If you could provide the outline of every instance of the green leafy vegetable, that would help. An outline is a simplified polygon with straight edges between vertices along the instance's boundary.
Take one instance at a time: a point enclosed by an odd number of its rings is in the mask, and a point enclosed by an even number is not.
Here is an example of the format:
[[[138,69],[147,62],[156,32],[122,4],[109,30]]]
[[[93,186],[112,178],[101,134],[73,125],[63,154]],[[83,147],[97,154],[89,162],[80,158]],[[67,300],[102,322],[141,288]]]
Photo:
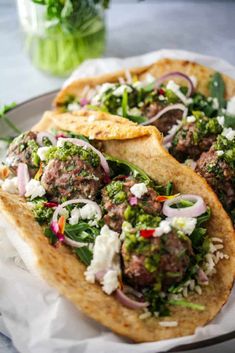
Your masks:
[[[230,115],[226,114],[224,114],[224,126],[228,128],[231,127],[233,129],[235,129],[235,116]]]
[[[12,109],[17,106],[15,102],[12,103],[7,105],[2,105],[4,106],[0,107],[0,118],[14,133],[20,134],[21,132],[13,122],[8,118],[6,114]],[[3,136],[5,137],[0,137],[0,139],[9,142],[11,142],[13,138],[11,137],[7,137]]]
[[[81,261],[87,266],[89,266],[91,262],[93,255],[91,250],[86,246],[83,247],[79,248],[76,248],[74,251]]]
[[[225,107],[225,97],[224,99],[225,91],[225,86],[224,81],[220,73],[218,72],[216,72],[211,78],[210,82],[209,83],[209,87],[210,93],[212,97],[217,99],[218,100],[219,108],[220,110]]]
[[[205,310],[205,306],[198,304],[192,303],[185,300],[170,300],[169,303],[170,305],[179,306],[187,308],[194,310],[203,311]]]
[[[75,156],[78,155],[82,160],[86,161],[94,167],[98,166],[100,162],[100,159],[98,155],[92,149],[88,148],[89,149],[85,149],[81,146],[78,146],[68,141],[66,141],[63,145],[62,147],[56,147],[54,146],[49,148],[45,155],[48,162],[51,159],[58,159],[64,161],[68,160],[71,156]]]
[[[48,239],[48,240],[51,245],[55,245],[58,241],[58,238],[57,237],[52,230],[48,227],[44,230],[44,234]]]
[[[54,212],[54,210],[53,208],[45,207],[44,205],[47,200],[45,199],[41,199],[37,200],[34,200],[34,206],[32,210],[35,218],[38,222],[40,224],[48,223],[51,219]]]
[[[108,7],[109,1],[95,0],[91,1],[87,0],[32,0],[39,9],[39,14],[45,18],[45,22],[40,18],[40,27],[38,32],[26,32],[26,41],[25,46],[35,66],[45,71],[55,75],[66,76],[84,60],[88,58],[98,57],[103,53],[105,45],[105,25],[102,10]]]
[[[107,155],[105,156],[109,164],[112,171],[112,177],[123,174],[124,175],[134,175],[132,176],[138,178],[144,182],[149,185],[153,183],[150,177],[141,169],[130,162],[124,161]]]
[[[99,234],[99,230],[95,227],[89,225],[88,223],[84,222],[78,222],[80,223],[74,225],[66,224],[65,229],[65,234],[70,238],[73,240],[84,243],[94,243],[95,239],[95,237]]]
[[[127,89],[125,89],[122,97],[122,116],[126,118],[128,115],[128,94]]]

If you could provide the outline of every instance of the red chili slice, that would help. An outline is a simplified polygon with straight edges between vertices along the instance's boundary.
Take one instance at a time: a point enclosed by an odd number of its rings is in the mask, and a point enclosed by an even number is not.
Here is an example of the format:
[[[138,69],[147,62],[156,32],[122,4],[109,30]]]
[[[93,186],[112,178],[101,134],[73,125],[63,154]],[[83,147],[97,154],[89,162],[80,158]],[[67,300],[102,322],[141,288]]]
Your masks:
[[[58,207],[57,206],[59,205],[57,203],[53,202],[45,202],[43,205],[48,208]]]
[[[161,87],[158,91],[160,95],[165,95],[165,89],[164,91]]]
[[[140,230],[140,235],[145,238],[149,238],[153,236],[155,231],[155,229],[142,229],[144,230]]]
[[[160,195],[156,197],[156,201],[161,202],[163,202],[167,200],[169,198],[166,196]]]

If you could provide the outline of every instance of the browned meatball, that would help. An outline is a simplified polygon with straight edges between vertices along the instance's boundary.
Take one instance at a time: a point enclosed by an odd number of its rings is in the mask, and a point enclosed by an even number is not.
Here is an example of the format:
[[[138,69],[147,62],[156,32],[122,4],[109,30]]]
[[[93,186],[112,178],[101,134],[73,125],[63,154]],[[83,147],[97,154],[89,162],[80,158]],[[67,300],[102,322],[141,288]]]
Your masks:
[[[197,162],[195,170],[203,177],[204,177],[218,195],[221,201],[227,210],[231,210],[235,205],[235,172],[223,159],[218,157],[217,153],[213,146],[212,146],[208,152],[204,152],[200,157]]]
[[[173,110],[168,112],[163,115],[159,119],[152,123],[151,124],[157,127],[161,133],[162,132],[164,135],[168,135],[167,134],[172,127],[176,124],[177,124],[177,121],[182,119],[183,114],[181,110]],[[157,114],[163,109],[167,106],[155,102],[146,107],[144,111],[144,115],[149,119],[150,119]]]
[[[69,158],[65,161],[62,161],[58,159],[52,159],[45,168],[42,177],[41,182],[47,193],[53,201],[61,201],[62,199],[83,198],[87,198],[94,199],[99,189],[102,185],[104,175],[102,170],[100,166],[95,168],[85,161],[82,160],[76,155]]]
[[[170,153],[178,160],[182,162],[186,160],[184,159],[191,158],[195,160],[200,156],[202,152],[208,151],[211,146],[216,139],[217,135],[213,134],[208,135],[195,140],[195,136],[198,132],[198,130],[195,123],[186,123],[183,127],[179,129],[174,138],[172,146],[170,149]]]
[[[127,179],[124,181],[119,181],[122,186],[123,199],[121,202],[115,201],[115,197],[111,198],[107,190],[108,186],[102,190],[102,197],[104,208],[107,213],[104,217],[105,222],[109,227],[118,232],[120,232],[122,228],[122,224],[124,220],[124,213],[126,209],[129,205],[129,200],[133,195],[130,190],[130,188],[139,181],[132,179]],[[149,214],[156,215],[160,213],[162,206],[160,202],[156,201],[157,194],[155,190],[149,187],[148,188],[148,192],[141,197],[138,201],[138,207],[142,208],[144,212]]]
[[[163,287],[165,288],[173,284],[181,281],[185,274],[190,261],[190,256],[192,252],[191,244],[178,238],[177,234],[172,231],[169,233],[157,238],[153,237],[147,240],[150,241],[149,252],[144,251],[144,254],[138,254],[138,250],[131,252],[127,252],[125,240],[122,246],[122,255],[125,275],[129,283],[136,287],[143,287],[153,285],[156,281],[160,279]],[[150,272],[146,263],[151,256],[154,256],[156,263],[156,269]]]
[[[29,131],[22,134],[15,138],[9,146],[7,154],[6,162],[12,171],[12,172],[16,174],[19,163],[26,163],[31,177],[35,175],[38,169],[39,165],[39,158],[37,155],[37,151],[39,147],[36,141],[37,137],[37,132]]]

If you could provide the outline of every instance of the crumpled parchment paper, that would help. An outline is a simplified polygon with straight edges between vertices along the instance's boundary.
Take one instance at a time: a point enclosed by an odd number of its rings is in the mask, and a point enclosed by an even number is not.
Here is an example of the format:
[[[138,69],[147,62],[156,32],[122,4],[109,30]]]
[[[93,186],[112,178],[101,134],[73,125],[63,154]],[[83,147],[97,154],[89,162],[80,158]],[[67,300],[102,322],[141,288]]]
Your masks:
[[[27,271],[16,250],[6,236],[7,230],[0,225],[0,313],[0,331],[11,338],[13,343],[20,353],[92,353],[96,352],[103,353],[155,353],[165,351],[177,346],[203,340],[227,333],[235,330],[234,318],[235,314],[235,291],[234,289],[229,300],[220,313],[212,322],[205,327],[199,327],[194,335],[180,338],[151,343],[133,344],[127,340],[120,337],[85,316],[72,306],[73,305],[57,293],[57,291],[50,287],[39,278],[34,276]],[[146,65],[164,57],[192,60],[220,71],[235,78],[235,68],[223,60],[194,53],[176,50],[162,50],[137,57],[122,59],[113,58],[88,60],[77,69],[65,83],[65,85],[77,78],[111,72],[123,68]]]

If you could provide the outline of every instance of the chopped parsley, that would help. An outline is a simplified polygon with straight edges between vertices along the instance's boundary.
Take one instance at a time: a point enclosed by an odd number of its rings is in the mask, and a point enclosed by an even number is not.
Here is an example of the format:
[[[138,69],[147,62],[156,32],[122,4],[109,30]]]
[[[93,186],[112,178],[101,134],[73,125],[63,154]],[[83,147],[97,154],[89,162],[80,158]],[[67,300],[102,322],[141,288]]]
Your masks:
[[[98,167],[100,163],[100,159],[98,155],[92,150],[89,148],[85,148],[81,146],[78,146],[70,142],[66,141],[63,146],[64,147],[56,147],[54,146],[49,149],[45,154],[47,162],[52,159],[57,159],[62,161],[66,161],[72,157],[77,155],[82,159],[80,160],[86,161],[94,167]]]

